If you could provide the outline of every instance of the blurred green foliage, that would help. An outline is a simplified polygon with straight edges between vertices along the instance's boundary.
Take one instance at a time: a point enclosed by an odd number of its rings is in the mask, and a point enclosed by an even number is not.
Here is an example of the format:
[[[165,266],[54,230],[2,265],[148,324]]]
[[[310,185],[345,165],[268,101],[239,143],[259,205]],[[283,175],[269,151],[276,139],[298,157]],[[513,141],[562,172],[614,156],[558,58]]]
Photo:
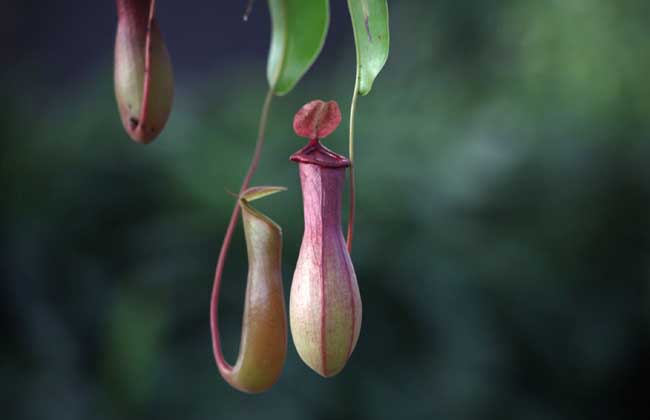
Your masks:
[[[650,367],[650,92],[649,5],[645,0],[391,2],[391,55],[370,96],[359,101],[357,135],[358,228],[353,254],[365,309],[360,342],[344,372],[325,381],[304,366],[291,346],[284,375],[270,392],[255,397],[241,394],[222,382],[212,359],[208,320],[209,297],[216,256],[234,200],[226,191],[237,191],[252,151],[258,116],[265,90],[264,59],[237,61],[208,80],[179,81],[172,117],[159,141],[146,147],[133,144],[122,131],[113,97],[110,65],[67,90],[44,92],[25,82],[29,75],[12,74],[20,83],[8,84],[2,113],[3,270],[1,301],[0,393],[6,418],[27,419],[281,419],[583,419],[646,418]],[[284,228],[285,288],[287,292],[303,229],[297,168],[287,158],[302,145],[291,131],[292,114],[310,98],[337,99],[345,115],[354,80],[354,50],[351,31],[348,46],[325,44],[325,57],[338,57],[326,63],[321,60],[289,97],[275,99],[262,163],[253,184],[287,186],[289,191],[260,202],[260,208]],[[239,231],[225,272],[221,316],[226,356],[234,362],[238,344],[245,276],[245,247]],[[326,143],[336,151],[346,151],[346,131],[340,128]]]

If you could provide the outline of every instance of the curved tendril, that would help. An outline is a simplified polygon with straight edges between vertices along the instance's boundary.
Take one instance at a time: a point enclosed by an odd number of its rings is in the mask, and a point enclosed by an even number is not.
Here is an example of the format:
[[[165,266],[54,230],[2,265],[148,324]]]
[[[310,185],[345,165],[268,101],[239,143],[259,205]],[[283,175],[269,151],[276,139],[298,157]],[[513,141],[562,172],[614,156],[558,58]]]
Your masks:
[[[347,240],[346,240],[348,252],[351,253],[352,249],[352,244],[354,233],[355,213],[356,209],[355,200],[355,175],[354,146],[354,133],[355,117],[359,86],[359,71],[357,67],[357,74],[355,80],[354,92],[352,97],[351,104],[349,122],[349,159],[350,163],[349,174],[349,211],[347,235]]]
[[[240,207],[239,200],[237,200],[234,207],[220,251],[215,272],[211,297],[210,312],[210,322],[214,357],[218,368],[222,375],[227,375],[231,373],[233,368],[225,359],[223,355],[218,324],[218,308],[219,292],[226,258],[239,215]],[[264,142],[264,137],[271,103],[273,96],[273,89],[269,89],[266,96],[262,110],[259,125],[258,135],[256,145],[252,159],[240,189],[240,194],[246,190],[259,163]]]

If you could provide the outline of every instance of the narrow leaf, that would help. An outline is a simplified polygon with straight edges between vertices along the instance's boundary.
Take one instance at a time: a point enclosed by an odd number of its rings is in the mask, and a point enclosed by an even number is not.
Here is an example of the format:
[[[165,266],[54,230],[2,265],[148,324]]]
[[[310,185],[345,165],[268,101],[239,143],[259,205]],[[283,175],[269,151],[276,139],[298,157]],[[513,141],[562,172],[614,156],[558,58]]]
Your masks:
[[[276,95],[284,95],[290,92],[316,59],[324,43],[329,24],[329,2],[325,0],[269,0],[269,5],[272,22],[272,35],[267,67],[267,76],[270,87]]]
[[[389,35],[388,8],[386,0],[348,0],[348,5],[353,27],[357,57],[358,94],[365,95],[369,93],[375,79],[383,67],[387,59],[389,50]]]

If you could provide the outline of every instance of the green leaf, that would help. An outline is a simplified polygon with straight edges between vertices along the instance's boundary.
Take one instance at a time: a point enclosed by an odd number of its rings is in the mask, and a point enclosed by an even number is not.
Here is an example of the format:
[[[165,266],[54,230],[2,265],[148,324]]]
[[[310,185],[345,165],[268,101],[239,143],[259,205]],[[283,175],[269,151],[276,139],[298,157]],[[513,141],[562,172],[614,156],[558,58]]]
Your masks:
[[[329,25],[329,0],[269,0],[269,5],[272,23],[272,35],[267,67],[267,77],[271,88],[276,95],[284,95],[289,93],[313,63],[322,49]]]
[[[386,0],[348,0],[348,6],[353,26],[357,57],[357,68],[358,94],[365,95],[369,93],[375,79],[383,67],[387,59],[389,50],[389,29],[388,8]]]

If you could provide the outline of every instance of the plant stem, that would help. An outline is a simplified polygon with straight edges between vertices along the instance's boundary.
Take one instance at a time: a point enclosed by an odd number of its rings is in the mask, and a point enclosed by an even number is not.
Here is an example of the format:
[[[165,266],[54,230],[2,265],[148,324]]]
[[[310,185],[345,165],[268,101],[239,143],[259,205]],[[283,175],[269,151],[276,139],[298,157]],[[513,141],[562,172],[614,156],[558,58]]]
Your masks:
[[[354,91],[351,102],[349,122],[349,153],[350,167],[349,190],[350,197],[349,202],[349,211],[347,237],[347,244],[348,252],[351,253],[352,247],[352,242],[354,233],[355,211],[355,175],[354,146],[354,131],[356,107],[359,85],[359,70],[358,67],[355,82]]]
[[[248,19],[252,11],[254,3],[255,0],[247,0],[247,2],[244,14],[243,15],[243,19],[244,21],[248,21]]]
[[[215,272],[211,297],[210,314],[210,324],[212,336],[213,351],[216,363],[221,373],[226,374],[232,370],[232,366],[225,361],[221,346],[218,323],[218,304],[219,292],[226,258],[239,215],[240,208],[238,199],[234,207],[226,232],[220,251]],[[252,159],[240,189],[240,194],[247,189],[254,173],[258,166],[264,144],[265,132],[271,103],[273,96],[273,90],[271,87],[268,92],[265,99],[260,117],[257,141]]]

